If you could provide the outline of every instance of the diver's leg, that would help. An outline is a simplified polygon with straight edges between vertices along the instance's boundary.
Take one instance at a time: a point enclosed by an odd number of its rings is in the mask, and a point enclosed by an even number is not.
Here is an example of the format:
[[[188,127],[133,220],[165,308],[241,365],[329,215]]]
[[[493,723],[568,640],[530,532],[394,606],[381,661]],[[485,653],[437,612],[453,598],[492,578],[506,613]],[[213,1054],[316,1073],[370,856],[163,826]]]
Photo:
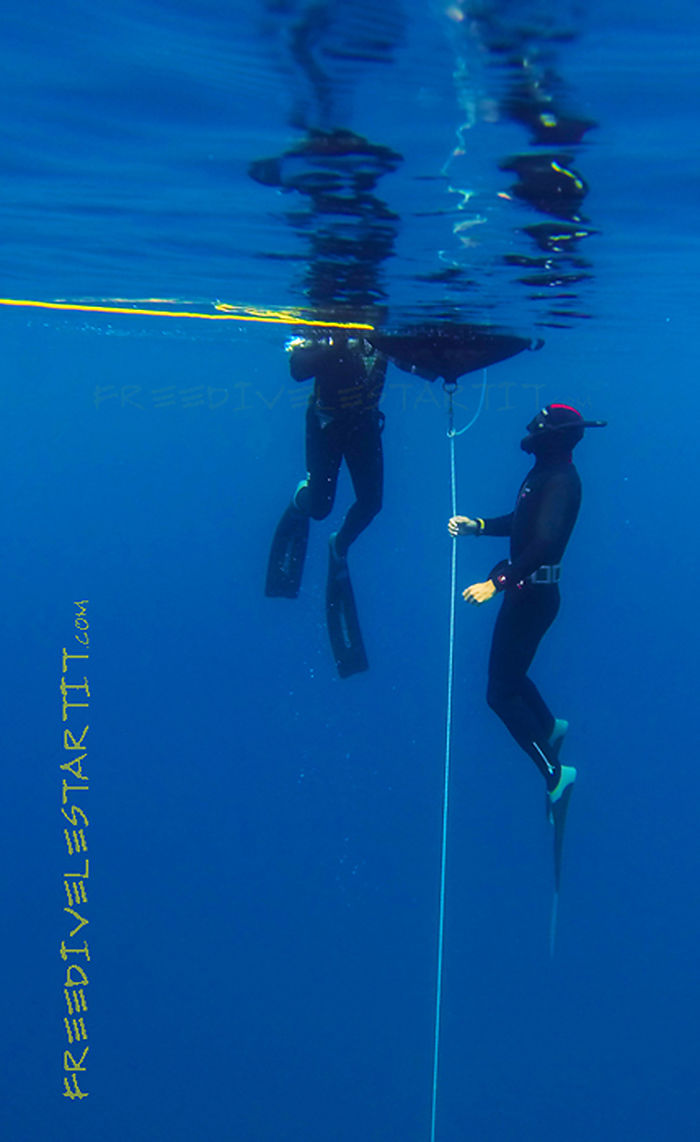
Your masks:
[[[545,736],[549,738],[555,728],[555,718],[535,684],[526,676],[521,680],[520,689],[521,695],[543,728]]]
[[[381,506],[383,468],[379,416],[375,411],[360,417],[348,416],[343,423],[342,451],[349,468],[357,500],[349,510],[339,531],[330,537],[329,563],[326,598],[327,623],[331,644],[339,673],[342,678],[367,669],[368,665],[346,558],[348,546],[369,523]]]
[[[294,507],[317,521],[328,517],[334,503],[340,466],[342,459],[342,438],[338,421],[320,416],[312,402],[306,413],[306,449],[307,479],[298,486],[294,496]]]
[[[349,509],[334,541],[335,554],[344,558],[350,545],[371,522],[381,509],[383,493],[383,453],[381,435],[383,424],[383,415],[376,410],[371,410],[359,416],[354,424],[349,424],[344,438],[344,455],[352,481],[356,499]]]
[[[534,762],[546,780],[548,788],[554,788],[559,780],[561,770],[556,751],[549,743],[550,725],[543,722],[540,710],[530,705],[531,689],[524,682],[540,641],[556,615],[559,603],[558,591],[536,586],[520,592],[506,592],[495,626],[489,663],[488,704],[501,719],[515,740]]]
[[[341,443],[331,423],[324,428],[317,415],[314,406],[310,404],[306,417],[306,456],[308,472],[307,478],[299,483],[290,503],[281,517],[273,537],[268,563],[265,591],[267,596],[297,597],[300,589],[307,550],[310,518],[321,519],[328,515],[332,507],[342,453]]]
[[[568,721],[554,716],[534,682],[527,676],[522,679],[520,686],[520,692],[523,698],[539,721],[543,728],[543,733],[558,758],[563,741],[568,729]]]

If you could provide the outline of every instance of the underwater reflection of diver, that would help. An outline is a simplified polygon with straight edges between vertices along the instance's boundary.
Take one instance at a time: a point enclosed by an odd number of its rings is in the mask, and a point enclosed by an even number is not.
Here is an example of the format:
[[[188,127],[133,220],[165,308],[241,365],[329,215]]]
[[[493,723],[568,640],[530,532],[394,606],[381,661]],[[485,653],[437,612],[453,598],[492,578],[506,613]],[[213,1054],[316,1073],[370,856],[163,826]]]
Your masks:
[[[588,192],[588,187],[584,179],[572,166],[573,158],[569,154],[517,154],[503,160],[499,165],[501,170],[515,172],[520,181],[510,187],[513,195],[527,202],[540,212],[559,218],[577,222],[581,205]]]
[[[312,198],[319,196],[359,194],[373,190],[381,177],[395,170],[402,160],[402,156],[387,146],[373,143],[349,130],[337,129],[330,131],[311,129],[307,135],[281,155],[252,161],[249,167],[249,176],[258,183],[288,191],[295,190]]]
[[[570,111],[560,109],[552,101],[550,96],[545,95],[534,86],[526,83],[515,83],[502,102],[502,108],[505,114],[513,120],[528,126],[532,132],[531,142],[537,145],[571,146],[580,143],[587,132],[598,125],[596,121]]]
[[[402,161],[401,155],[382,144],[375,144],[350,130],[342,129],[326,130],[312,129],[280,156],[256,160],[249,165],[249,175],[256,182],[293,196],[294,202],[287,212],[287,220],[305,252],[306,269],[301,287],[307,300],[319,313],[349,306],[354,311],[382,303],[386,296],[383,280],[383,265],[392,255],[400,218],[374,192],[382,177],[395,171]]]

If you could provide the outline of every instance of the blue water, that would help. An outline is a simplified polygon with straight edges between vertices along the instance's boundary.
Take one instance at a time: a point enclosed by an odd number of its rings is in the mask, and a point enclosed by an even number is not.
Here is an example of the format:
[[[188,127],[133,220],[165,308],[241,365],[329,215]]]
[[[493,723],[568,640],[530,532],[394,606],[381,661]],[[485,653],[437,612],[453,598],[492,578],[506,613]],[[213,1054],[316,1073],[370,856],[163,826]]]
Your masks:
[[[310,308],[305,284],[315,220],[302,198],[248,178],[254,160],[283,154],[308,129],[342,125],[404,156],[376,191],[396,220],[392,253],[375,268],[388,322],[449,316],[507,325],[547,343],[490,369],[484,412],[457,447],[458,510],[484,516],[508,511],[526,463],[517,446],[524,424],[544,402],[560,399],[610,423],[577,449],[585,502],[566,557],[562,612],[538,654],[534,675],[558,714],[570,718],[569,758],[581,774],[570,814],[556,956],[548,958],[551,846],[538,777],[484,703],[485,669],[496,606],[458,610],[437,1137],[442,1142],[605,1142],[696,1136],[698,776],[694,755],[697,538],[693,510],[700,401],[696,382],[698,14],[688,2],[652,7],[504,5],[510,24],[571,27],[546,49],[573,107],[598,124],[570,153],[587,184],[586,276],[571,289],[525,287],[503,254],[534,255],[523,228],[543,217],[498,194],[513,184],[498,159],[536,150],[524,125],[492,114],[506,83],[497,62],[471,45],[469,84],[453,79],[468,54],[455,18],[431,3],[265,5],[119,0],[105,9],[69,0],[29,4],[3,17],[3,297],[23,300],[172,298],[187,304]],[[302,593],[296,602],[262,597],[270,534],[303,469],[303,400],[282,352],[287,326],[0,307],[4,360],[1,476],[5,494],[4,1084],[0,1117],[7,1142],[190,1142],[419,1142],[429,1138],[449,612],[449,461],[443,391],[390,367],[385,395],[385,509],[350,554],[371,670],[345,681],[336,676],[324,623],[326,540],[351,498],[345,476],[330,521],[314,526]],[[62,880],[90,858],[83,926],[71,947],[88,944],[85,1025],[84,1100],[64,1098],[65,971],[59,951],[73,925]],[[86,726],[86,853],[68,853],[60,809],[64,732]],[[74,675],[89,678],[89,707],[61,720],[61,648],[74,652],[79,599],[89,622],[89,656]],[[289,51],[290,28],[321,13],[313,49],[328,81],[315,88]],[[459,587],[483,577],[503,551],[498,540],[459,547]],[[473,189],[479,244],[462,245],[452,186]],[[478,405],[480,372],[461,379],[456,420],[464,424]],[[466,129],[465,91],[480,110]]]

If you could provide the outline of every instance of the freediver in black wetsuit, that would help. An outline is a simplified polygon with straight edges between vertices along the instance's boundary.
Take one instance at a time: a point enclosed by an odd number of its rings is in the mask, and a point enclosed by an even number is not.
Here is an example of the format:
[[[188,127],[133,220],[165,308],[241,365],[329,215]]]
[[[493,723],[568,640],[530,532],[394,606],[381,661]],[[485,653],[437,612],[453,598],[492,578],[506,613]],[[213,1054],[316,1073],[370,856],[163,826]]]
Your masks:
[[[383,488],[383,457],[381,437],[384,418],[378,407],[387,370],[387,358],[362,338],[350,338],[345,332],[333,330],[329,336],[316,339],[294,338],[288,346],[291,376],[299,383],[314,377],[314,386],[306,414],[306,478],[300,482],[277,527],[270,552],[265,595],[295,598],[299,593],[308,540],[310,519],[323,520],[333,509],[339,472],[343,459],[348,467],[356,496],[339,530],[330,536],[328,585],[326,595],[328,628],[338,670],[342,677],[367,669],[367,661],[356,612],[347,563],[347,550],[381,509]]]
[[[521,485],[513,512],[500,518],[482,519],[454,516],[447,525],[452,536],[471,535],[511,536],[511,558],[496,565],[485,582],[473,584],[462,593],[466,601],[479,606],[501,591],[504,600],[494,630],[489,665],[487,701],[524,751],[530,756],[544,777],[551,811],[565,794],[567,803],[576,777],[576,768],[560,764],[559,755],[568,722],[555,718],[527,673],[543,636],[556,617],[560,603],[559,584],[561,560],[578,515],[581,498],[581,481],[572,460],[572,450],[584,435],[584,427],[602,427],[604,422],[586,422],[578,411],[566,405],[552,404],[543,409],[529,424],[521,448],[535,457],[535,464]]]

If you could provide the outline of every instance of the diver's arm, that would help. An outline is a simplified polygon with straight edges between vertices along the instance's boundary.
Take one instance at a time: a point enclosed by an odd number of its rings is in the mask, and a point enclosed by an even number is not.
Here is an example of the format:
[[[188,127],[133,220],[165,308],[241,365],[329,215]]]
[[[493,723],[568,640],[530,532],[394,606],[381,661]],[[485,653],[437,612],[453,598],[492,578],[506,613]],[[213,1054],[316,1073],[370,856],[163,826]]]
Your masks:
[[[511,535],[513,516],[513,512],[503,516],[485,519],[482,521],[483,527],[479,534],[487,535],[497,537],[508,537]]]
[[[303,342],[291,349],[289,362],[291,375],[294,380],[299,382],[307,380],[315,376],[323,361],[327,358],[329,350],[327,345],[316,342]]]
[[[366,394],[367,407],[378,407],[383,391],[388,363],[388,358],[380,352],[374,352],[369,360],[366,356],[361,360],[366,371],[364,383]]]
[[[500,515],[492,520],[482,520],[481,516],[476,516],[475,520],[470,520],[469,515],[453,515],[447,526],[451,536],[510,536],[510,526],[513,522],[513,511],[508,515]]]
[[[379,351],[375,351],[372,358],[372,362],[368,371],[368,382],[371,386],[380,383],[383,385],[388,367],[388,357]]]
[[[454,516],[448,522],[448,529],[453,536],[468,535],[489,535],[502,537],[510,535],[513,513],[509,515],[492,519],[485,519],[478,517],[473,519],[465,516]]]

